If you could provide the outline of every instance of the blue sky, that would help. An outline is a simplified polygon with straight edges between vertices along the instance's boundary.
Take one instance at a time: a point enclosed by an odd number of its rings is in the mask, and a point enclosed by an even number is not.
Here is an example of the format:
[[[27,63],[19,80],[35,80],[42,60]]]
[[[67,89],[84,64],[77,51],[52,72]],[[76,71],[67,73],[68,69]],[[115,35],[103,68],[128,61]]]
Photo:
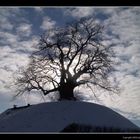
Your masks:
[[[104,41],[102,43],[105,45],[112,45],[117,56],[115,61],[117,62],[116,71],[111,75],[116,78],[121,90],[119,95],[110,95],[106,93],[98,93],[100,100],[96,102],[93,95],[89,92],[89,94],[85,94],[84,99],[91,102],[95,102],[105,105],[110,107],[131,120],[135,123],[140,126],[140,45],[140,7],[60,7],[62,8],[54,7],[32,7],[28,8],[14,7],[8,7],[2,8],[1,6],[0,11],[0,74],[0,113],[14,104],[20,105],[24,104],[28,102],[32,103],[36,103],[43,102],[42,98],[36,94],[29,96],[25,96],[13,101],[11,99],[14,93],[14,86],[11,86],[14,80],[13,76],[18,68],[18,67],[27,65],[29,59],[28,57],[35,48],[38,41],[40,35],[49,29],[65,25],[66,23],[78,18],[92,16],[95,18],[95,22],[97,22],[105,26],[103,34]]]

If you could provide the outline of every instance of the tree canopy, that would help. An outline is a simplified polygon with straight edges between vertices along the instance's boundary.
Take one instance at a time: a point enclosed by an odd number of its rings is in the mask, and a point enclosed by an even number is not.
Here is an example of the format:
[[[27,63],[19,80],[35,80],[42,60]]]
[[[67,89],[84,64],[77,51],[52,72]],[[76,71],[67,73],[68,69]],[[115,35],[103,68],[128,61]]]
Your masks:
[[[99,24],[95,23],[93,18],[84,18],[70,23],[65,26],[66,27],[51,29],[44,33],[41,37],[36,51],[34,51],[30,57],[30,62],[26,69],[23,69],[20,76],[16,79],[16,84],[18,88],[17,91],[17,95],[21,95],[21,94],[35,90],[40,91],[45,95],[54,92],[58,91],[60,96],[60,100],[62,99],[75,100],[74,93],[74,89],[79,86],[85,85],[92,90],[92,86],[97,86],[105,90],[110,91],[114,91],[114,87],[111,84],[108,78],[110,72],[111,72],[113,64],[112,57],[114,53],[110,46],[106,46],[101,43],[103,39],[102,36],[103,26]]]

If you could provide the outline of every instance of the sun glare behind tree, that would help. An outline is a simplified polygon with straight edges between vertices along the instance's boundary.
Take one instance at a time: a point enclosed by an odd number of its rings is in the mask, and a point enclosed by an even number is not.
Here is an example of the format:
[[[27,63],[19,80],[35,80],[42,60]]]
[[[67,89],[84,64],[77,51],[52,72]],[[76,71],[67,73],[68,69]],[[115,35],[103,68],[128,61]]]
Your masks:
[[[30,58],[30,62],[26,69],[23,69],[19,76],[16,80],[17,90],[17,95],[21,95],[21,94],[35,90],[40,91],[45,95],[49,94],[53,92],[58,92],[61,100],[65,99],[68,100],[76,100],[74,93],[74,89],[79,86],[85,85],[91,89],[95,86],[105,90],[114,92],[116,88],[112,86],[108,78],[110,72],[111,72],[113,64],[112,58],[114,54],[112,48],[109,46],[105,46],[101,44],[102,40],[102,35],[103,27],[99,24],[95,23],[93,18],[82,18],[82,19],[70,23],[63,28],[59,28],[53,29],[48,31],[42,35],[38,46],[37,51],[33,52]]]

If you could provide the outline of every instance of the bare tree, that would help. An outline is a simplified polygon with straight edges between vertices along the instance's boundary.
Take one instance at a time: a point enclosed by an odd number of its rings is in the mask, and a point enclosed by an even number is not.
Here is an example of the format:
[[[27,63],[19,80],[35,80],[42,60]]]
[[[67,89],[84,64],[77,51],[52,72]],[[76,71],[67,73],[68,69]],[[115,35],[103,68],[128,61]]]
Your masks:
[[[101,44],[102,38],[102,34],[103,26],[94,22],[94,19],[90,18],[86,19],[81,19],[75,22],[69,24],[63,28],[59,28],[48,31],[42,35],[38,46],[38,50],[32,53],[30,58],[30,62],[26,70],[23,70],[20,77],[17,78],[16,83],[18,87],[18,91],[17,95],[18,95],[35,90],[41,91],[44,95],[50,94],[49,93],[58,91],[60,96],[60,100],[65,99],[71,100],[75,100],[74,93],[74,89],[79,86],[83,85],[87,85],[88,88],[92,89],[93,86],[97,86],[105,90],[110,91],[114,91],[114,87],[112,87],[108,79],[108,75],[112,68],[113,63],[111,57],[113,56],[113,52],[110,46],[105,46]]]

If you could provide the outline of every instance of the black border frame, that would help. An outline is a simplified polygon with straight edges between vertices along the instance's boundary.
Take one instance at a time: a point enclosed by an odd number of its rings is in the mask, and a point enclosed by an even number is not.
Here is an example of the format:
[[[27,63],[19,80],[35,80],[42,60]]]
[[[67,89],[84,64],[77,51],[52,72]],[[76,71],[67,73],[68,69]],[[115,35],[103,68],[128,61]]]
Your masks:
[[[139,4],[139,0],[0,0],[0,6],[138,6]]]
[[[28,7],[33,6],[59,6],[80,6],[140,6],[139,4],[139,0],[0,0],[0,7],[5,6],[19,6],[23,7],[24,6]],[[71,134],[54,134],[49,134],[45,133],[47,134],[41,134],[42,135],[46,137],[46,136],[50,138],[55,138],[56,135],[56,139],[62,138],[63,135],[63,138],[70,138],[69,135],[74,136],[74,137],[79,139],[80,138],[86,138],[90,136],[91,137],[102,139],[108,139],[106,138],[115,139],[122,139],[126,140],[131,139],[140,139],[140,133],[130,134],[132,133],[127,134],[123,133],[119,133],[101,134],[77,134],[79,133]],[[13,134],[4,133],[0,135],[2,136],[6,136],[4,135],[10,136],[10,138],[16,135],[17,136],[21,136],[21,134],[22,134],[24,137],[26,133]],[[29,134],[27,132],[27,134],[31,136],[35,136],[36,139],[39,134],[39,136],[38,138],[41,139],[40,137],[40,134],[37,133]]]

